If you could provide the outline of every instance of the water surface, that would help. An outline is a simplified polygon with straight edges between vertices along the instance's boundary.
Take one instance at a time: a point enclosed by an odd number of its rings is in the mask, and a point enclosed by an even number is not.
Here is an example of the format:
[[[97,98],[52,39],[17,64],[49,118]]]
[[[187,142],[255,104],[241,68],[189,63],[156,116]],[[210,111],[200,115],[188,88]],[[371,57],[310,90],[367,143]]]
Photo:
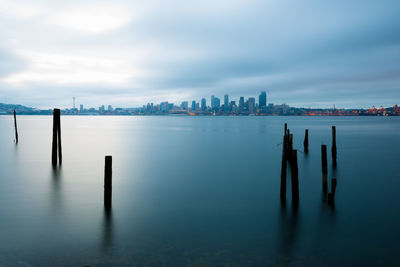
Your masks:
[[[171,266],[240,265],[303,265],[308,266],[331,265],[398,265],[400,212],[399,190],[400,186],[400,118],[391,117],[188,117],[184,116],[114,117],[61,117],[63,165],[53,170],[51,161],[52,116],[18,116],[19,144],[13,143],[14,133],[12,116],[0,116],[0,266],[96,266],[167,265]],[[291,205],[290,175],[288,175],[287,205],[282,207],[279,197],[283,126],[286,121],[294,136],[294,148],[298,149],[300,204],[296,210]],[[324,201],[322,189],[321,161],[320,154],[321,144],[327,144],[330,157],[331,125],[337,125],[338,164],[336,170],[328,156],[328,178],[338,178],[334,208]],[[104,155],[113,155],[113,199],[111,212],[105,211],[103,205]],[[309,154],[303,153],[304,131],[307,127],[310,135]]]

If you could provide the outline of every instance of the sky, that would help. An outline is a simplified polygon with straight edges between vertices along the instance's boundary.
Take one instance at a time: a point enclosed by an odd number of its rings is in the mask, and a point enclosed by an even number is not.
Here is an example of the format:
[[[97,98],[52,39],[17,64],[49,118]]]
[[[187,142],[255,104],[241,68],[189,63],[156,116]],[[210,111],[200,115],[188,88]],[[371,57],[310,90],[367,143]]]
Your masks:
[[[20,104],[41,108],[72,107],[72,98],[76,96],[76,104],[91,107],[110,104],[116,107],[136,107],[151,102],[169,101],[179,105],[181,101],[200,101],[204,96],[210,104],[211,94],[221,98],[227,93],[231,100],[238,100],[240,96],[257,97],[261,91],[267,91],[268,103],[280,104],[284,103],[299,107],[337,107],[354,108],[400,104],[400,0],[340,0],[332,1],[310,0],[301,1],[287,0],[238,1],[230,0],[209,0],[195,1],[185,0],[99,1],[67,0],[0,0],[0,102]]]

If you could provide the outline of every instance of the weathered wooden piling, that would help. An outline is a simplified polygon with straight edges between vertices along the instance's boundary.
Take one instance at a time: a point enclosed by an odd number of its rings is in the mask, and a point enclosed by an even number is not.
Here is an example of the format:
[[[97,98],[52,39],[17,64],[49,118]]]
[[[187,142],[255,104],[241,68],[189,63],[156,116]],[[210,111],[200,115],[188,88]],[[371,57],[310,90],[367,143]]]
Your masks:
[[[336,127],[334,126],[332,126],[332,150],[331,148],[332,156],[333,164],[335,167],[336,163],[337,157],[336,138]]]
[[[288,150],[289,160],[291,159],[293,150],[293,134],[289,134],[288,137]]]
[[[112,156],[105,156],[105,163],[104,182],[104,204],[105,208],[109,208],[111,207],[112,193]]]
[[[324,191],[327,191],[327,156],[327,146],[325,145],[321,145],[321,155],[322,173],[322,179],[323,187]]]
[[[53,130],[52,151],[52,162],[53,166],[57,166],[57,155],[58,159],[60,166],[62,162],[62,153],[61,136],[60,113],[61,115],[60,109],[54,109],[53,114]],[[58,155],[57,154],[58,151]]]
[[[332,204],[334,203],[335,195],[337,180],[336,178],[332,178],[331,185],[331,193],[328,193],[328,203]]]
[[[298,203],[299,199],[299,190],[298,171],[297,152],[297,150],[293,150],[292,152],[291,163],[291,176],[292,194],[292,200],[294,203]]]
[[[305,132],[305,136],[303,144],[304,144],[304,150],[306,154],[308,151],[309,142],[308,141],[308,129],[306,129]]]
[[[285,123],[284,126],[284,134],[286,137],[287,133],[287,123]]]
[[[286,133],[283,138],[282,160],[281,169],[281,176],[280,195],[281,201],[285,202],[286,200],[286,188],[287,172],[287,168],[286,149],[287,138]]]
[[[14,119],[15,133],[15,142],[18,143],[18,136],[17,123],[16,116],[16,112],[14,109]]]

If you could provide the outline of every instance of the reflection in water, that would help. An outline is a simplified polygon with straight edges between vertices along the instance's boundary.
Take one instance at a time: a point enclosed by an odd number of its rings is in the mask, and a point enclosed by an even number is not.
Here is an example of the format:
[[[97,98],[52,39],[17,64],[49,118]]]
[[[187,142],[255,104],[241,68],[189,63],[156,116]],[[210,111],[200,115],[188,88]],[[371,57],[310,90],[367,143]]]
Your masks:
[[[51,198],[50,200],[52,204],[51,204],[55,211],[59,211],[61,207],[62,203],[61,189],[62,175],[62,170],[61,166],[59,167],[52,166],[51,169],[51,195],[50,193]]]
[[[112,210],[111,206],[104,208],[103,225],[102,229],[103,239],[103,248],[106,249],[110,248],[112,246],[113,236],[113,227],[112,214]]]
[[[292,203],[290,211],[287,211],[286,203],[281,203],[280,210],[279,222],[278,226],[280,235],[279,240],[280,240],[279,251],[279,255],[281,259],[289,259],[292,257],[293,251],[295,247],[296,237],[299,233],[298,234],[299,218],[299,205]],[[290,212],[290,216],[288,216],[287,212]]]

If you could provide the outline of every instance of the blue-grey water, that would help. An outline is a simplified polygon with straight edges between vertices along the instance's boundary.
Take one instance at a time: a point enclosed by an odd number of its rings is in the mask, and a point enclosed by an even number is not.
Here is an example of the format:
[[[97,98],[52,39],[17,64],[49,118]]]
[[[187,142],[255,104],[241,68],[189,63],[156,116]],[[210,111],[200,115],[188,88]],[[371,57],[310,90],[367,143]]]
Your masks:
[[[185,116],[111,117],[61,117],[63,165],[55,170],[51,167],[52,116],[18,116],[19,144],[14,143],[13,117],[0,116],[0,266],[150,266],[217,266],[221,265],[246,266],[320,266],[365,265],[399,266],[400,238],[400,118],[390,117],[189,117]],[[283,127],[285,121],[294,135],[294,148],[298,150],[300,203],[298,209],[292,209],[290,175],[288,171],[287,206],[282,206],[279,198]],[[323,201],[320,144],[328,144],[328,178],[337,177],[337,187],[334,208]],[[111,213],[106,212],[103,205],[104,155],[113,155],[113,196]],[[333,168],[330,153],[332,125],[337,125],[338,168]],[[303,153],[304,131],[307,127],[310,133],[310,148],[308,154]]]

